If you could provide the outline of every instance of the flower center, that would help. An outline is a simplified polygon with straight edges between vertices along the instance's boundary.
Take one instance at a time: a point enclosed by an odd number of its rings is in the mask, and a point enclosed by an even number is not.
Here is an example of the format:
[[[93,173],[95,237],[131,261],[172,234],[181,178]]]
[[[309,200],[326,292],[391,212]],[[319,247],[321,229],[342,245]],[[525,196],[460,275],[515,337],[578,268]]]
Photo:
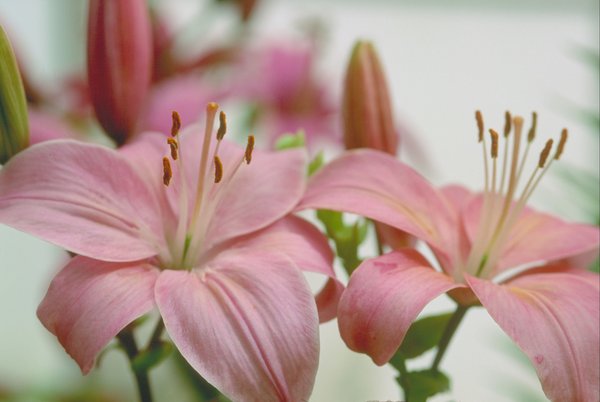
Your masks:
[[[510,113],[506,112],[504,129],[502,137],[493,129],[489,130],[491,144],[488,150],[482,113],[476,111],[479,141],[482,145],[484,168],[484,184],[483,203],[476,235],[463,270],[478,277],[490,277],[499,260],[509,238],[510,233],[529,199],[554,160],[558,160],[562,154],[568,135],[567,129],[563,129],[553,156],[550,157],[554,141],[549,139],[539,154],[538,162],[519,193],[520,184],[527,158],[536,135],[537,123],[537,113],[532,113],[532,124],[527,135],[525,150],[521,152],[523,124],[523,118],[519,116],[512,117]],[[500,140],[505,143],[501,163],[499,159]]]
[[[190,184],[186,175],[193,172],[186,171],[181,150],[181,143],[179,133],[181,126],[181,119],[177,112],[172,112],[172,124],[171,135],[167,140],[169,154],[162,159],[163,169],[163,182],[166,187],[170,186],[173,179],[178,180],[178,218],[174,238],[171,244],[172,266],[183,269],[191,269],[204,250],[203,246],[207,230],[211,219],[229,184],[242,165],[251,163],[254,144],[254,136],[248,136],[246,149],[243,156],[234,164],[232,169],[226,171],[219,155],[219,148],[227,130],[227,121],[225,113],[221,111],[219,115],[219,125],[216,135],[217,144],[211,152],[211,144],[218,107],[216,103],[212,102],[207,105],[206,112],[206,121],[197,178],[195,186]]]

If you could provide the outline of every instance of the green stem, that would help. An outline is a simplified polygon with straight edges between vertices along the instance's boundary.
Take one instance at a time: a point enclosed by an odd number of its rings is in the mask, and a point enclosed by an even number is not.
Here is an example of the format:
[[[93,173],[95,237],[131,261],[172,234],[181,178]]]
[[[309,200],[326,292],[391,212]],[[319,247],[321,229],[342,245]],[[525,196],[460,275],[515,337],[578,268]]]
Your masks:
[[[455,332],[463,318],[469,307],[459,305],[450,319],[446,327],[438,345],[438,350],[431,367],[431,370],[437,371],[440,363],[451,340]]]
[[[137,370],[133,369],[133,362],[135,358],[139,353],[139,350],[131,330],[125,329],[116,336],[128,357],[132,369],[135,377],[140,399],[140,402],[152,402],[153,400],[150,387],[148,372],[146,369],[139,369]]]

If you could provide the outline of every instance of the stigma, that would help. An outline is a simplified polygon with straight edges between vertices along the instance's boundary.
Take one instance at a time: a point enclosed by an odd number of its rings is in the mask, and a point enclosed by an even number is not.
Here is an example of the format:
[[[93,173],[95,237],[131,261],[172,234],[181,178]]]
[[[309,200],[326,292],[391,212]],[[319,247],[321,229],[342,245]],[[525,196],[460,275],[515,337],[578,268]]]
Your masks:
[[[462,271],[480,277],[489,277],[498,263],[502,251],[508,242],[510,233],[535,189],[554,161],[559,159],[563,153],[568,136],[568,130],[563,128],[556,148],[554,139],[547,140],[539,152],[537,161],[528,177],[524,175],[529,154],[537,134],[537,113],[533,112],[531,124],[526,136],[523,136],[524,119],[506,112],[502,137],[495,129],[489,129],[489,148],[486,140],[484,119],[480,111],[475,112],[478,134],[478,141],[481,145],[484,165],[484,180],[483,203],[476,235],[469,254]]]

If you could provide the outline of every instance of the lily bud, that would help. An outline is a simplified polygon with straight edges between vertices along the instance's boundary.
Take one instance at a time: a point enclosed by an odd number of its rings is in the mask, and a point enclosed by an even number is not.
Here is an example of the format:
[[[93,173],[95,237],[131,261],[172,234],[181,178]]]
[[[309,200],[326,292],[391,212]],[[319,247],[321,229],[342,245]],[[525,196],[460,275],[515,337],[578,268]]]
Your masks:
[[[91,98],[97,118],[104,129],[118,144],[123,144],[133,133],[150,85],[152,62],[152,37],[149,12],[145,0],[91,0],[89,5],[87,51],[88,78]]]
[[[28,146],[29,142],[29,135],[26,100],[24,89],[14,53],[7,36],[0,25],[0,164],[4,164],[13,156]]]
[[[384,73],[373,45],[369,42],[359,40],[354,47],[347,69],[342,105],[344,142],[347,149],[366,147],[383,151],[395,155],[398,147],[398,136],[394,125],[389,94]]]

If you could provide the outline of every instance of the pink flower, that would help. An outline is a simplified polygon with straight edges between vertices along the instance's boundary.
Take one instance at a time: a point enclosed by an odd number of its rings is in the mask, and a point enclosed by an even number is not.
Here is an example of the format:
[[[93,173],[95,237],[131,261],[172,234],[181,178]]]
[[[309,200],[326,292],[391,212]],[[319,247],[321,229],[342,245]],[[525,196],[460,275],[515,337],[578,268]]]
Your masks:
[[[306,134],[309,145],[314,146],[318,141],[341,142],[341,136],[334,126],[333,120],[337,115],[329,94],[317,79],[314,69],[314,51],[311,46],[295,44],[293,46],[277,44],[246,54],[240,66],[239,81],[236,88],[241,97],[257,104],[259,115],[259,124],[264,127],[272,144],[280,135],[287,133],[295,133],[302,129]]]
[[[43,142],[16,156],[0,172],[0,222],[43,238],[78,254],[56,276],[38,310],[39,319],[56,337],[85,373],[89,372],[98,353],[117,333],[134,320],[157,306],[170,338],[193,367],[231,399],[246,401],[306,401],[311,392],[318,363],[318,315],[312,295],[299,268],[333,277],[331,251],[318,230],[300,218],[288,215],[303,194],[305,171],[303,151],[270,153],[252,152],[250,139],[246,151],[224,140],[210,145],[217,106],[209,103],[205,135],[200,137],[197,124],[168,139],[155,133],[115,151],[104,147],[65,140]],[[341,285],[332,278],[317,299],[322,320],[333,318]]]
[[[414,249],[401,249],[364,262],[353,274],[339,304],[338,316],[341,335],[351,349],[368,354],[379,365],[386,363],[395,353],[411,324],[429,301],[447,291],[464,306],[481,303],[499,325],[519,346],[534,364],[546,395],[556,401],[589,401],[599,399],[599,276],[581,269],[598,252],[599,228],[581,224],[567,223],[556,217],[527,208],[526,202],[545,171],[562,152],[566,138],[566,129],[552,156],[552,141],[547,144],[529,181],[521,191],[519,185],[525,160],[535,133],[535,126],[529,133],[525,152],[521,148],[522,118],[514,118],[514,134],[510,136],[510,123],[505,133],[505,159],[498,161],[498,135],[493,131],[491,160],[487,154],[482,119],[478,113],[480,136],[484,148],[486,185],[483,194],[473,194],[459,186],[435,188],[412,169],[386,154],[369,150],[353,150],[327,166],[313,178],[300,207],[333,209],[361,214],[412,234],[428,244],[438,261],[430,261]]]

